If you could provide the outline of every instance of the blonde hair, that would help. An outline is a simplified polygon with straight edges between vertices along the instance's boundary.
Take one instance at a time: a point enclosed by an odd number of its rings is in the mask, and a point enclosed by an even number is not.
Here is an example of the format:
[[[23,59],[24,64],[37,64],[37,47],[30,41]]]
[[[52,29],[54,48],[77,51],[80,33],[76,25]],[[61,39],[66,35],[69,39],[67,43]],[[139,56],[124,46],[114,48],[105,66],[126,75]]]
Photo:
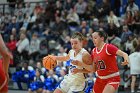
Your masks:
[[[82,41],[86,39],[85,38],[80,32],[75,32],[72,36],[71,38],[73,39],[78,38],[78,40]]]

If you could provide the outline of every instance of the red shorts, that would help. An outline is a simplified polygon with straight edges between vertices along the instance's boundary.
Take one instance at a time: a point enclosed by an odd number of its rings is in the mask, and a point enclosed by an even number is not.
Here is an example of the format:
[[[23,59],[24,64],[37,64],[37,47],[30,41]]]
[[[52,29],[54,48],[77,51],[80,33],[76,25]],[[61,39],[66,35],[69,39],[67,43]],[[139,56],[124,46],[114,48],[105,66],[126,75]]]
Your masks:
[[[115,90],[117,90],[119,86],[120,82],[120,76],[116,76],[111,78],[105,79],[103,79],[97,78],[93,87],[93,93],[102,93],[106,85],[108,84],[113,86]]]
[[[2,68],[4,68],[2,66],[2,62],[0,60],[0,93],[3,92],[7,92],[8,90],[7,78],[6,77],[4,72]]]

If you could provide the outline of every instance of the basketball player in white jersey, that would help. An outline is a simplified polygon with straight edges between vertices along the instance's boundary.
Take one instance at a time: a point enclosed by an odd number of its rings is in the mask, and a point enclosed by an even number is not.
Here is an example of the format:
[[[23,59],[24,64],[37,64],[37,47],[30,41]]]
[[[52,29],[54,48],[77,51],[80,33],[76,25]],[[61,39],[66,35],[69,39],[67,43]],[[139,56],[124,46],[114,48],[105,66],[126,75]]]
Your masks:
[[[55,90],[54,93],[80,93],[85,89],[86,85],[85,81],[86,81],[85,77],[86,78],[84,73],[88,73],[89,72],[82,67],[76,66],[77,65],[70,64],[69,71],[69,73],[68,74],[64,76],[64,78],[60,84]],[[92,60],[90,54],[81,46],[83,46],[83,42],[84,36],[80,33],[76,32],[76,34],[75,32],[73,36],[72,34],[71,40],[71,44],[72,48],[69,52],[67,56],[55,56],[56,60],[59,61],[63,61],[61,62],[65,61],[70,60],[72,61],[73,60],[77,60],[81,62],[84,62],[86,64],[92,64]],[[79,72],[81,73],[76,73]]]
[[[129,57],[130,61],[129,59],[130,65],[130,73],[132,77],[131,84],[131,93],[135,93],[136,91],[135,92],[135,87],[136,83],[135,85],[137,76],[138,75],[140,74],[140,47],[137,47],[134,53],[130,54]],[[139,87],[137,88],[140,88],[140,84],[139,82]]]

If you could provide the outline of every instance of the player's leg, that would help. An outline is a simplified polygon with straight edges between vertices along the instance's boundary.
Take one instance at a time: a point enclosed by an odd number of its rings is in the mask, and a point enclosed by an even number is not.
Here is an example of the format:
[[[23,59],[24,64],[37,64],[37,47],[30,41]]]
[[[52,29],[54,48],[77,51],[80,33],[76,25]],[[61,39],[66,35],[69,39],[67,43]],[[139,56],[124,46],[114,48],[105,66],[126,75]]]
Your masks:
[[[77,92],[69,90],[68,93],[86,93],[83,91],[79,91]]]
[[[0,90],[5,91],[3,93],[7,93],[8,91],[8,86],[9,76],[8,71],[10,60],[10,55],[5,45],[1,35],[0,36],[0,53],[2,57],[3,61],[1,67],[2,71],[3,69],[3,75],[4,73],[3,77],[5,78],[4,83],[4,87]],[[2,82],[1,84],[3,84]],[[2,78],[2,75],[1,76]],[[6,80],[7,81],[5,81],[5,80]],[[6,85],[5,83],[6,82]],[[1,93],[3,92],[0,92]]]
[[[119,86],[120,82],[120,76],[115,76],[117,77],[113,77],[106,80],[107,82],[104,88],[102,93],[115,93],[117,90]]]
[[[107,84],[104,89],[103,92],[104,93],[115,93],[116,89],[114,88],[115,87],[109,84]],[[115,86],[116,86],[116,85],[115,84]],[[117,86],[118,86],[118,85],[117,84]]]
[[[2,69],[3,67],[4,71],[8,77],[7,73],[8,75],[8,70],[10,59],[10,55],[7,49],[1,36],[0,34],[0,54],[1,54],[3,58],[3,62],[2,65],[3,63]]]
[[[132,75],[131,88],[131,92],[134,92],[135,90],[135,85],[136,79],[136,75]]]
[[[106,84],[107,83],[102,83],[103,81],[101,79],[97,78],[94,84],[93,89],[93,93],[102,93],[104,88]]]
[[[37,91],[36,89],[36,93],[42,93],[43,91],[42,87],[41,89],[40,87]]]
[[[84,93],[84,91],[87,85],[85,81],[85,83],[81,82],[78,82],[80,83],[75,85],[74,82],[72,86],[71,85],[67,93]]]
[[[71,78],[70,80],[69,76],[64,76],[64,78],[60,83],[53,93],[68,93],[69,88],[72,84],[70,82]]]
[[[53,93],[64,93],[59,89],[57,87]]]
[[[30,89],[29,88],[28,93],[32,93],[34,92]]]
[[[113,79],[114,78],[110,79],[111,80],[107,79],[110,80],[108,82],[105,86],[103,92],[101,93],[115,93],[119,86],[120,82],[120,81],[119,77],[116,77]]]
[[[2,62],[0,62],[0,93],[8,93],[8,92],[7,79],[5,74],[2,68]]]

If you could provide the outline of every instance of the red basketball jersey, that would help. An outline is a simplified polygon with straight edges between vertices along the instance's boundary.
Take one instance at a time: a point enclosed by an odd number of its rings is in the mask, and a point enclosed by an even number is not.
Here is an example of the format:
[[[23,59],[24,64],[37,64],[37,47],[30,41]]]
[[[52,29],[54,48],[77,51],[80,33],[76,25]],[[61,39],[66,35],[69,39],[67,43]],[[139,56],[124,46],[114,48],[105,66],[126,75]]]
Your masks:
[[[118,72],[118,68],[116,60],[116,53],[118,49],[118,48],[113,45],[109,44],[104,44],[101,50],[98,50],[96,46],[92,51],[92,55],[93,61],[96,65],[97,69],[97,74],[100,76],[105,76],[113,73]]]

